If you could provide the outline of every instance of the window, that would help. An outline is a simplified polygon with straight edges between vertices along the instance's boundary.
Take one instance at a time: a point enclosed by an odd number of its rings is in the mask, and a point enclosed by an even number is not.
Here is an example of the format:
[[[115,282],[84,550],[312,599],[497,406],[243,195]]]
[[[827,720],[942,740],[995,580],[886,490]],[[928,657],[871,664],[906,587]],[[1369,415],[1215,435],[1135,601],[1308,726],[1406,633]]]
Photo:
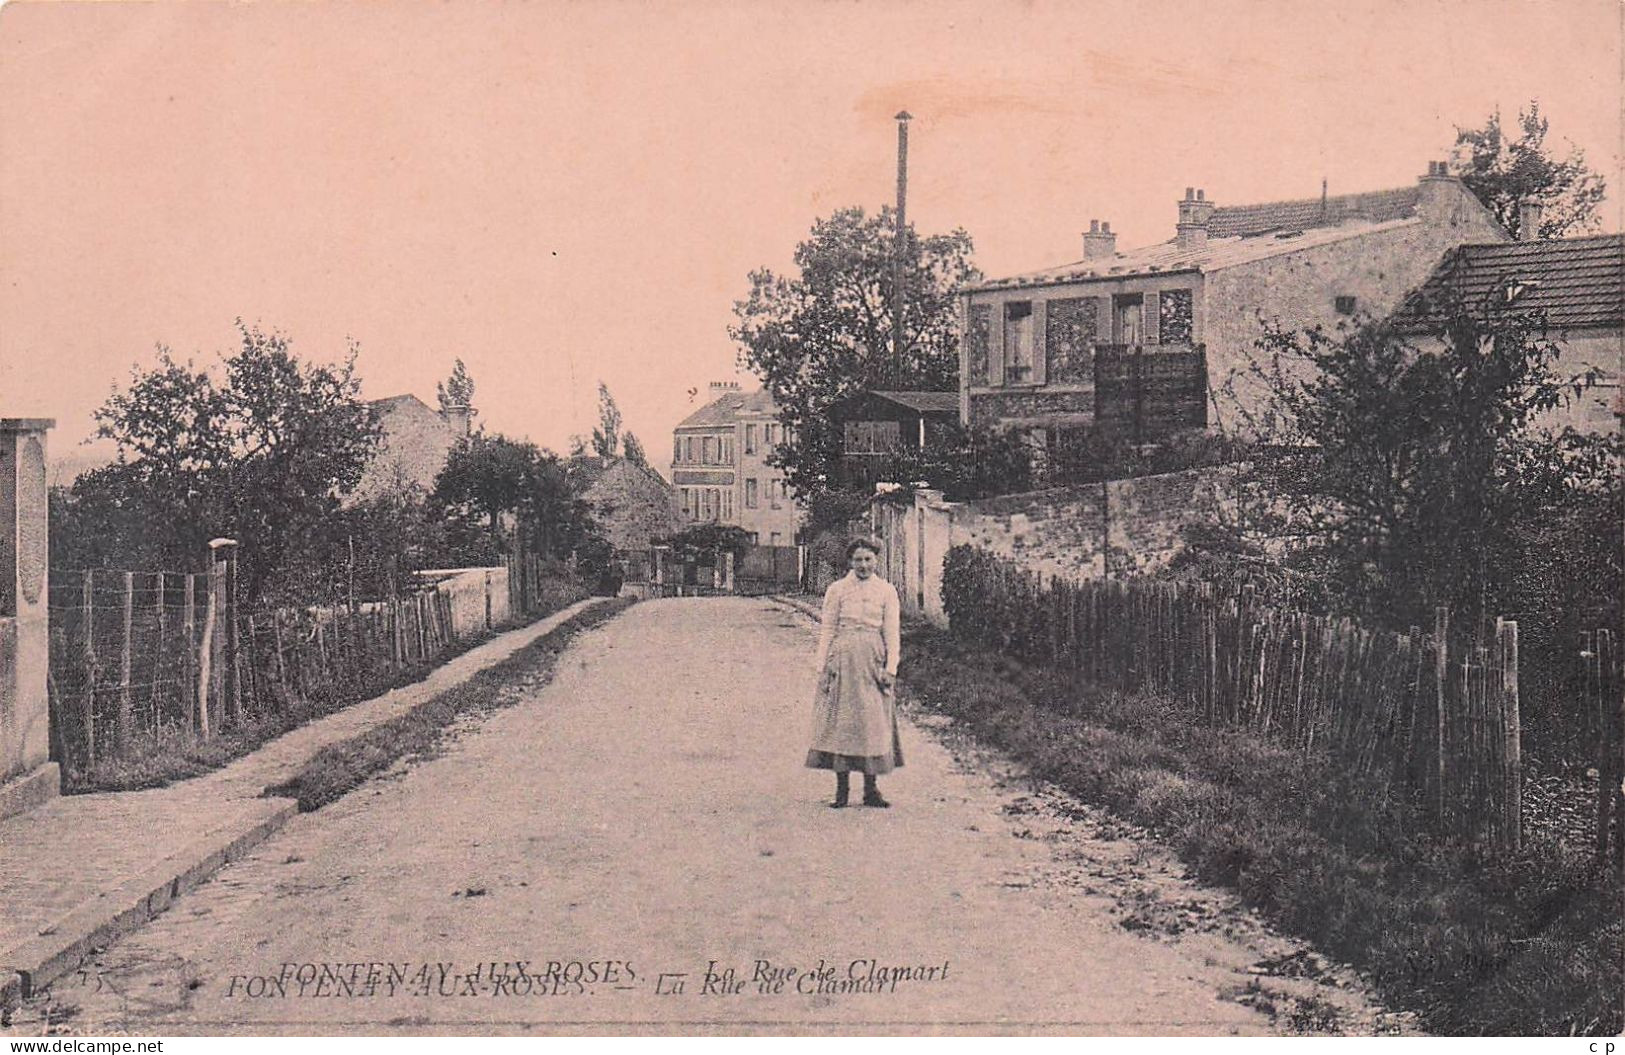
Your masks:
[[[757,478],[747,478],[745,481],[745,496],[744,501],[746,509],[754,509],[759,507],[758,483]]]
[[[770,545],[775,546],[780,546],[782,543],[782,536],[780,532],[770,532]]]
[[[763,425],[763,438],[765,446],[771,448],[774,442],[775,425],[770,424]]]
[[[1349,295],[1344,295],[1335,297],[1334,304],[1335,310],[1338,314],[1345,315],[1353,315],[1356,307],[1356,297]]]
[[[1159,329],[1159,342],[1163,344],[1189,344],[1192,339],[1192,290],[1188,288],[1164,289],[1158,299]]]
[[[721,463],[730,465],[734,464],[734,448],[735,442],[732,436],[721,437],[720,443],[721,445]]]
[[[844,451],[848,454],[881,454],[896,450],[900,445],[900,424],[895,421],[855,421],[846,423],[844,427]]]
[[[1010,302],[1005,305],[1004,349],[1005,379],[1007,383],[1023,383],[1033,381],[1034,345],[1034,328],[1031,302]]]
[[[754,424],[746,424],[744,427],[744,454],[749,455],[757,453],[757,426]]]
[[[732,503],[733,493],[731,489],[727,489],[720,492],[721,502],[721,517],[725,520],[731,519],[733,515],[733,505]]]
[[[1114,333],[1115,343],[1126,345],[1137,345],[1143,342],[1143,296],[1139,294],[1122,294],[1114,297]]]
[[[674,446],[673,463],[682,461],[682,449],[681,438],[674,438]]]
[[[685,460],[690,463],[694,462],[695,456],[694,437],[690,436],[685,438],[685,445],[686,455]]]

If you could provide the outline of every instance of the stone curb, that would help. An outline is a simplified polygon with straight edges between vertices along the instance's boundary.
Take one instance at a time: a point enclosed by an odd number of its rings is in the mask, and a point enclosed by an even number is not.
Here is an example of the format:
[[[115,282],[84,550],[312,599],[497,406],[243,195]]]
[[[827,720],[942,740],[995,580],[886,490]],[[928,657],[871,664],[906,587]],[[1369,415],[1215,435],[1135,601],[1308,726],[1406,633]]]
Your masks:
[[[778,603],[794,609],[806,615],[816,622],[821,622],[821,609],[808,602],[785,595],[774,595],[770,598]]]
[[[36,937],[10,949],[0,950],[0,1015],[8,1016],[19,1004],[45,986],[77,969],[96,950],[126,936],[167,909],[174,899],[197,887],[226,864],[241,858],[299,813],[297,801],[285,798],[240,799],[244,813],[138,875],[84,903]],[[589,598],[542,618],[551,619],[563,614],[561,623],[602,600]],[[482,670],[507,657],[500,657],[477,669]]]
[[[166,909],[175,898],[201,884],[227,863],[241,858],[298,813],[294,799],[268,799],[245,801],[243,815],[197,839],[189,846],[69,913],[34,939],[0,953],[4,981],[0,981],[0,1010],[9,1011],[48,984],[74,971],[95,950],[125,936]]]

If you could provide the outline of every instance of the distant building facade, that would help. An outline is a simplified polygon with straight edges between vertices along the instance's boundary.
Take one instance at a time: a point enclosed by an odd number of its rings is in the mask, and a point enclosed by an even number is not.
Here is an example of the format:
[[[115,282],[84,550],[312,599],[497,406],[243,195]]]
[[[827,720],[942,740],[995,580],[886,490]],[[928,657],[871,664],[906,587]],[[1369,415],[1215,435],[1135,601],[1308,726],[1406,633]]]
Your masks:
[[[379,418],[382,433],[379,445],[358,486],[346,499],[352,503],[371,500],[386,494],[416,489],[425,494],[429,493],[452,448],[470,434],[473,407],[452,407],[445,411],[434,410],[413,394],[404,394],[370,401]]]
[[[1332,324],[1359,313],[1384,316],[1456,245],[1507,241],[1505,230],[1443,163],[1433,163],[1415,186],[1375,192],[1220,208],[1192,187],[1178,204],[1177,236],[1165,243],[1120,253],[1109,223],[1090,222],[1079,263],[974,284],[963,291],[960,414],[964,423],[1030,430],[1041,442],[1055,429],[1100,429],[1140,441],[1177,429],[1206,426],[1245,431],[1246,416],[1262,407],[1265,387],[1251,372],[1264,319],[1295,329]]]
[[[593,518],[609,542],[621,551],[646,549],[654,539],[672,534],[683,526],[675,488],[652,467],[635,463],[625,458],[608,459],[583,455],[569,458],[566,471],[582,485],[581,496],[591,507]]]
[[[1625,372],[1625,234],[1465,245],[1450,253],[1391,319],[1397,330],[1422,344],[1442,338],[1438,307],[1445,298],[1458,300],[1471,310],[1520,314],[1543,322],[1546,335],[1562,349],[1554,368],[1561,378],[1590,376],[1595,382],[1559,409],[1542,416],[1541,425],[1604,433],[1620,428],[1621,377]],[[1521,231],[1538,231],[1539,218],[1526,215],[1520,222]]]
[[[677,489],[679,513],[686,524],[715,523],[737,526],[753,534],[760,545],[793,545],[802,519],[799,510],[789,493],[782,471],[768,464],[768,455],[784,440],[783,427],[777,420],[778,409],[766,391],[741,392],[737,382],[712,382],[708,402],[673,429],[672,480]]]

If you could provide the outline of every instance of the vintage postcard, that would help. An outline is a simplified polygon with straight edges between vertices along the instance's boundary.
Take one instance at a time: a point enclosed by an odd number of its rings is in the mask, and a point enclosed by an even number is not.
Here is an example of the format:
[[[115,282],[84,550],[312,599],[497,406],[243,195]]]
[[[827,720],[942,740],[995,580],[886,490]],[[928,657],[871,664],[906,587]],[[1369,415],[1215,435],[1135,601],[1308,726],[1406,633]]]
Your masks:
[[[15,3],[0,8],[0,1032],[16,1045],[52,1037],[646,1035],[1559,1036],[1621,1032],[1621,393],[1625,346],[1620,7],[1616,0],[863,1],[581,0]]]

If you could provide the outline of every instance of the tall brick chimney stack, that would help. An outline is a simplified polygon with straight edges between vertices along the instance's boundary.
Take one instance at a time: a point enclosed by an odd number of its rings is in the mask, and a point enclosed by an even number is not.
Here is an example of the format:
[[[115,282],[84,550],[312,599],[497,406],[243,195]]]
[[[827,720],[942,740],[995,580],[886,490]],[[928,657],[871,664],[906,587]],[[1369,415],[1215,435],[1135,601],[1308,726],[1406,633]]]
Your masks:
[[[1177,244],[1180,249],[1197,250],[1205,248],[1208,236],[1208,223],[1216,206],[1205,199],[1205,190],[1187,186],[1184,198],[1178,203]]]
[[[1540,227],[1543,217],[1543,204],[1536,198],[1522,200],[1519,205],[1518,229],[1517,240],[1522,241],[1531,241],[1540,239]]]
[[[475,413],[474,409],[468,405],[452,405],[444,407],[440,412],[455,436],[459,438],[467,437],[471,432],[471,420]]]
[[[1111,231],[1109,222],[1104,223],[1091,218],[1089,230],[1083,236],[1085,260],[1093,260],[1113,257],[1116,252],[1115,240],[1117,235]]]

